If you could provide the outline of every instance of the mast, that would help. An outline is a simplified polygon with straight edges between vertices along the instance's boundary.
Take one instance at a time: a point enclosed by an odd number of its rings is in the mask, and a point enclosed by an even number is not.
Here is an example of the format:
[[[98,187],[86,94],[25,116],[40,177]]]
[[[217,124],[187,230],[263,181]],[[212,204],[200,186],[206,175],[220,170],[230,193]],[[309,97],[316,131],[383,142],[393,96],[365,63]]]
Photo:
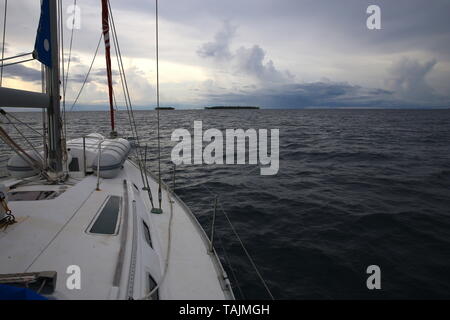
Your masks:
[[[60,85],[59,62],[58,27],[58,19],[57,0],[41,0],[41,13],[33,57],[45,65],[46,81],[46,93],[39,93],[0,87],[0,107],[19,108],[40,108],[47,109],[48,121],[48,147],[49,169],[58,178],[62,177],[63,169],[62,122],[60,112]]]
[[[58,19],[57,0],[45,0],[41,3],[45,11],[45,2],[48,1],[48,5],[50,25],[50,39],[51,61],[51,66],[46,66],[47,92],[50,99],[50,104],[47,112],[49,133],[48,135],[49,145],[48,156],[50,169],[60,176],[63,170],[62,157],[63,155],[61,135],[62,131],[62,125],[60,111],[60,83],[59,60],[58,33]]]
[[[109,17],[108,0],[102,0],[102,17],[103,33],[105,45],[105,51],[107,72],[108,82],[109,95],[110,111],[111,131],[112,129],[111,135],[112,137],[116,136],[115,127],[114,105],[113,100],[113,96],[112,73],[111,63],[110,44],[110,40],[109,29],[110,31],[109,22]]]

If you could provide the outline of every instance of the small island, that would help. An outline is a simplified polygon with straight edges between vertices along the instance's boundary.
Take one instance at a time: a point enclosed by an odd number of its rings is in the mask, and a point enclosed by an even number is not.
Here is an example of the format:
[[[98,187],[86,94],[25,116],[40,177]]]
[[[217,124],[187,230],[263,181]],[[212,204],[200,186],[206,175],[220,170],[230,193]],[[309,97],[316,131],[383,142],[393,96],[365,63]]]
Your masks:
[[[261,107],[253,106],[213,106],[211,107],[205,107],[205,110],[259,110],[260,108]]]
[[[175,110],[175,108],[173,107],[156,107],[155,110],[161,110],[159,111],[164,110]]]

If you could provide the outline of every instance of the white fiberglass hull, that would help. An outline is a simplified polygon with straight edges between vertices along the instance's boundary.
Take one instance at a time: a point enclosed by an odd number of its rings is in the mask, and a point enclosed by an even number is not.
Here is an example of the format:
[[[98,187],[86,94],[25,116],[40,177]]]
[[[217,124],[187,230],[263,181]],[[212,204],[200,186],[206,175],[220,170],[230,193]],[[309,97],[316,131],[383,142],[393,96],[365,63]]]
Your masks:
[[[149,197],[144,190],[140,171],[134,163],[127,160],[119,175],[113,179],[100,179],[100,190],[96,190],[98,177],[92,175],[77,179],[70,179],[65,185],[46,185],[38,182],[21,184],[9,180],[7,185],[17,198],[31,192],[55,192],[52,200],[10,201],[9,205],[18,222],[0,231],[1,252],[0,259],[0,275],[50,271],[57,271],[56,291],[48,297],[58,299],[139,299],[148,298],[149,291],[158,283],[157,294],[151,298],[166,299],[234,299],[233,294],[225,273],[215,253],[209,251],[207,237],[195,218],[183,202],[164,186],[162,192],[162,214],[152,214]],[[110,197],[120,198],[120,209],[114,234],[96,234],[91,231],[102,208]],[[157,181],[149,175],[149,183],[153,196],[157,198]],[[152,239],[146,238],[147,227]]]

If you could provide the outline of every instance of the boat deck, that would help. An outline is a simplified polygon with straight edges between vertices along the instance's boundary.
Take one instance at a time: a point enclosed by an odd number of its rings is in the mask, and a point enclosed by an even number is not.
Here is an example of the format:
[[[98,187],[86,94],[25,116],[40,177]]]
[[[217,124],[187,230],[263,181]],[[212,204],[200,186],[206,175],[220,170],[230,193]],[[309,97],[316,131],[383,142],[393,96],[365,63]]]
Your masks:
[[[56,291],[54,295],[55,299],[140,299],[150,292],[149,276],[160,284],[159,299],[232,299],[233,295],[225,274],[215,254],[208,252],[208,243],[203,230],[184,203],[163,187],[162,198],[163,214],[150,214],[151,206],[146,191],[142,190],[143,186],[139,169],[131,161],[126,161],[120,175],[113,179],[101,179],[100,191],[96,190],[97,176],[88,176],[78,180],[70,179],[67,185],[46,186],[30,183],[16,187],[13,192],[37,192],[42,191],[55,192],[56,197],[50,200],[10,201],[9,205],[18,222],[0,231],[1,252],[0,259],[0,274],[10,274],[49,271],[56,271],[58,275]],[[93,234],[90,229],[111,196],[121,198],[121,206],[116,232],[112,234]],[[79,266],[81,273],[81,289],[69,289],[67,282],[71,280],[70,266]],[[149,175],[149,181],[156,206],[157,203],[157,182]],[[146,239],[144,225],[148,225],[151,237],[150,244]],[[163,275],[168,260],[167,274]]]

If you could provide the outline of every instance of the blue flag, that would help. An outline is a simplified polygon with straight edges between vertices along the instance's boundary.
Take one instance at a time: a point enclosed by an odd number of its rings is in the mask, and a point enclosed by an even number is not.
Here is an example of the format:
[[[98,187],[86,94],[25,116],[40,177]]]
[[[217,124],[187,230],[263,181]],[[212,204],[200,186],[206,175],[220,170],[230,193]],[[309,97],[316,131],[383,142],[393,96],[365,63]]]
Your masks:
[[[42,0],[41,5],[41,14],[40,19],[35,45],[35,49],[33,53],[33,57],[45,65],[51,68],[52,67],[51,44],[50,19],[49,0]]]

